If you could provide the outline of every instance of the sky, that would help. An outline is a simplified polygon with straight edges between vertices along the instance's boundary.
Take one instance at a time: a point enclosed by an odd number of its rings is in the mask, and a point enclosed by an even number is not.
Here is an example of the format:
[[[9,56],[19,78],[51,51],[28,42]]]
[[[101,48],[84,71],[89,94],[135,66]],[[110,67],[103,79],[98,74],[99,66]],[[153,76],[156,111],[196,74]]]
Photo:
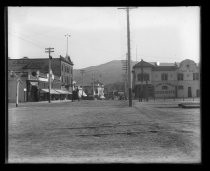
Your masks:
[[[48,54],[45,52],[45,48],[52,47],[55,51],[51,54],[53,58],[57,58],[61,55],[66,57],[67,47],[67,41],[66,34],[70,34],[68,41],[68,53],[74,64],[74,69],[79,69],[91,66],[99,65],[114,60],[122,60],[126,59],[127,47],[127,30],[126,11],[115,7],[8,7],[8,56],[13,59],[25,57],[32,58],[48,58]],[[200,59],[200,8],[196,6],[192,7],[141,7],[130,9],[130,27],[131,59],[134,61],[139,61],[142,59],[149,62],[180,62],[185,59],[192,59],[197,63]]]

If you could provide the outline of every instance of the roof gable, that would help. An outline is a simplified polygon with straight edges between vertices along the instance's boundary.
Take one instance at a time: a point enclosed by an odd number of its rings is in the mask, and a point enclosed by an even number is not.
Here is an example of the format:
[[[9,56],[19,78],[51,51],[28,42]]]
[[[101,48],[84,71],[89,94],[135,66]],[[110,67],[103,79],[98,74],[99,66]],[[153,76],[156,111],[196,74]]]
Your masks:
[[[70,58],[70,56],[64,57],[60,55],[60,59],[65,62],[69,63],[70,65],[74,65]]]
[[[140,67],[153,67],[155,66],[150,63],[146,62],[142,60],[140,62],[133,66],[133,68]]]

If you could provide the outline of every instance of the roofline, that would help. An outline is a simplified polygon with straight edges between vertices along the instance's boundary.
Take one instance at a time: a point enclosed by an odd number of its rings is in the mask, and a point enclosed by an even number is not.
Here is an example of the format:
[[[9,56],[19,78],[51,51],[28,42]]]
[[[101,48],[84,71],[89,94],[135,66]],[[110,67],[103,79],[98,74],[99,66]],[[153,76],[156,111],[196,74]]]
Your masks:
[[[50,58],[25,58],[11,59],[11,58],[7,60],[35,60],[39,59],[40,61],[40,59],[45,60]],[[59,58],[51,58],[54,59],[61,59]]]
[[[49,58],[31,58],[23,59],[25,58],[11,59],[11,58],[7,60],[27,60],[25,61],[34,60],[49,60]],[[52,58],[52,61],[54,59],[61,60],[73,66],[74,65],[73,62],[70,62],[66,60],[65,59],[64,57],[61,57],[57,58]]]

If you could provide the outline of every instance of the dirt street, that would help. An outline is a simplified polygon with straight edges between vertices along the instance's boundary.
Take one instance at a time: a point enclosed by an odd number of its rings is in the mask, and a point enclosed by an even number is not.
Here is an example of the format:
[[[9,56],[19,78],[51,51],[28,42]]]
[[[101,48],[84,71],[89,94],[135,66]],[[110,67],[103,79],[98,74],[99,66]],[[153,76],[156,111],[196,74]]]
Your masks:
[[[141,163],[159,162],[164,163],[186,163],[200,162],[201,149],[200,140],[200,109],[183,109],[177,107],[178,102],[170,101],[162,102],[155,101],[143,102],[133,101],[133,107],[128,107],[128,101],[86,101],[82,101],[55,103],[40,103],[22,104],[17,108],[11,105],[9,107],[9,162],[26,162],[35,163],[39,162],[68,163],[81,163],[85,162],[92,163],[104,163],[115,162],[120,163],[124,162]]]

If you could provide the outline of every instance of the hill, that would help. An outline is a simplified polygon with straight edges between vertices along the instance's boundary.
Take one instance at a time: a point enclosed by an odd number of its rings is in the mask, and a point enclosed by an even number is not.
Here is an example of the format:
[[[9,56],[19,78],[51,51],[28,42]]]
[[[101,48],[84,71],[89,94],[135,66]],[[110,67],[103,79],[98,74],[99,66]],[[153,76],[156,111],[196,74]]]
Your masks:
[[[94,79],[97,80],[101,81],[104,85],[111,84],[119,82],[123,82],[123,75],[125,72],[126,71],[122,70],[122,64],[121,60],[112,60],[114,61],[107,62],[107,63],[95,66],[91,66],[86,68],[81,68],[84,70],[85,70],[83,77],[83,85],[90,85],[93,80],[93,73],[94,75]],[[81,75],[80,69],[74,69],[74,79],[77,83],[78,84],[82,84],[82,73]],[[131,66],[135,65],[136,63],[137,62],[132,61]]]

